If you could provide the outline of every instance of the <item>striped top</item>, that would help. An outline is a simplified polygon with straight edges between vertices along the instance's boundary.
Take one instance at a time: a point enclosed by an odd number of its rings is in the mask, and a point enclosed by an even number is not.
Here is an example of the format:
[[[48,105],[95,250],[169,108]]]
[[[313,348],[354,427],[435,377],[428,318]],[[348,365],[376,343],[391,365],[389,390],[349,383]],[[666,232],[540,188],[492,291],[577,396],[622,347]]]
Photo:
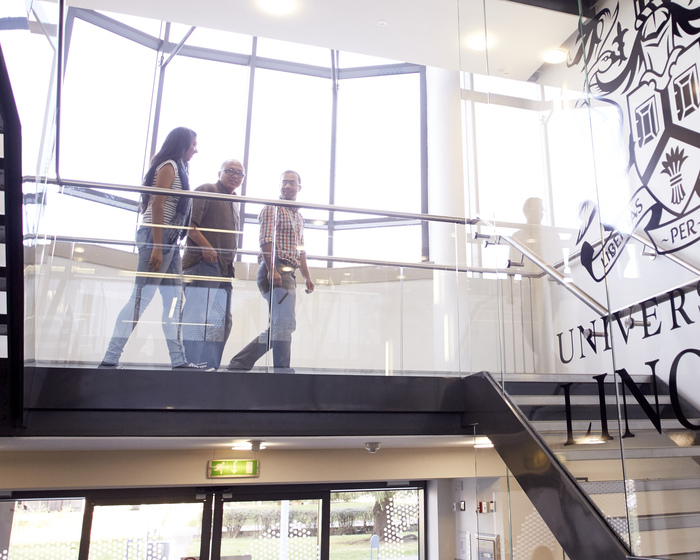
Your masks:
[[[260,245],[274,242],[275,248],[275,260],[280,260],[296,268],[301,265],[300,255],[304,250],[304,237],[303,233],[304,225],[303,218],[296,208],[267,206],[262,211],[259,216],[260,230]],[[262,262],[262,254],[257,261]]]
[[[163,225],[172,225],[174,220],[179,199],[179,197],[173,196],[167,196],[164,208],[164,220]],[[175,174],[174,180],[171,188],[177,190],[182,190],[182,186],[176,162],[172,160],[167,160],[158,166],[151,186],[156,186],[156,180],[157,172],[164,166],[168,164],[173,166]],[[151,196],[148,202],[148,206],[142,218],[142,223],[152,223],[152,210],[153,196]]]

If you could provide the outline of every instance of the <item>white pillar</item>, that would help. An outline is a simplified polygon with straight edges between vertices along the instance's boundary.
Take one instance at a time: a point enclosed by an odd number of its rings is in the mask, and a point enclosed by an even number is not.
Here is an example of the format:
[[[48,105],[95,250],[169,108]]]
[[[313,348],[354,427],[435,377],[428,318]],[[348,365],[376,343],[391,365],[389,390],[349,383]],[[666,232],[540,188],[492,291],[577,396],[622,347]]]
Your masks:
[[[434,68],[426,68],[428,174],[428,201],[430,214],[463,217],[465,206],[460,75],[457,71]],[[469,342],[461,339],[460,332],[465,328],[460,323],[458,300],[459,282],[465,277],[455,272],[435,271],[433,275],[433,346],[432,366],[435,371],[458,371],[463,368],[459,358],[463,354],[461,346]],[[466,228],[462,225],[430,223],[430,260],[436,264],[456,266],[466,264]]]

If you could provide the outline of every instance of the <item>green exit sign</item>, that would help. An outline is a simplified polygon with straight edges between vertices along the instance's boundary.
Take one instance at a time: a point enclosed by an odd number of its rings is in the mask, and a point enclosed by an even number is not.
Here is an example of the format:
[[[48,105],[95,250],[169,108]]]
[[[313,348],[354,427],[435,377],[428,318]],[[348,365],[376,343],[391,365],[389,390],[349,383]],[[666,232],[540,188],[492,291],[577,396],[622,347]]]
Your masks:
[[[208,472],[208,478],[254,477],[259,477],[259,461],[246,459],[232,459],[230,460],[215,460],[209,461]]]

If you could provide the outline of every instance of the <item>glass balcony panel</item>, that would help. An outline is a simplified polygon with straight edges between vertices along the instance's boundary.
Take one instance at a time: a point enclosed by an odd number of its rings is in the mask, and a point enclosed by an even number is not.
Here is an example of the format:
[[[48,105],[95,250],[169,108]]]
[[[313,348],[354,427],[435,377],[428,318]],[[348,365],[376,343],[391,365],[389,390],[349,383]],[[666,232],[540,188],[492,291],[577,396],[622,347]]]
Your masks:
[[[696,321],[698,260],[694,229],[697,198],[684,187],[697,182],[697,170],[687,165],[687,157],[698,148],[683,138],[698,126],[690,115],[696,112],[697,100],[687,93],[695,87],[696,52],[673,40],[660,58],[648,59],[652,49],[642,41],[644,15],[634,12],[616,14],[616,30],[588,62],[586,90],[591,92],[587,108],[598,201],[603,243],[594,247],[589,256],[589,276],[606,285],[610,315],[610,337],[598,337],[609,345],[612,365],[599,371],[616,375],[617,404],[621,415],[624,486],[617,484],[614,491],[625,496],[632,551],[643,556],[693,555],[698,549],[696,522],[686,503],[699,498],[697,459],[700,455],[695,436],[699,415],[700,392],[691,370],[696,369],[698,353],[691,325]],[[623,37],[619,57],[606,67],[608,44]],[[632,44],[639,41],[642,64],[636,65],[626,60]],[[641,76],[658,67],[660,76],[649,86]],[[593,38],[587,31],[575,54],[581,55],[581,44],[590,45]],[[613,452],[599,444],[597,454],[602,458]],[[598,366],[598,360],[586,358],[587,369]],[[594,25],[608,18],[600,9]],[[624,84],[610,77],[614,75],[624,79]],[[692,17],[684,13],[678,21]]]
[[[528,15],[533,8],[525,5],[509,6],[507,15],[491,2],[483,2],[486,69],[464,74],[462,93],[466,141],[476,167],[469,180],[480,221],[475,227],[486,243],[480,254],[482,264],[500,270],[493,282],[497,296],[499,367],[492,370],[508,395],[574,477],[616,489],[595,502],[623,540],[630,542],[620,437],[615,383],[597,384],[590,371],[613,373],[614,367],[608,330],[616,327],[607,323],[610,301],[606,285],[591,275],[587,258],[599,248],[608,214],[602,208],[618,184],[621,168],[615,155],[619,152],[610,128],[595,131],[590,122],[611,123],[611,118],[604,108],[596,114],[585,101],[586,84],[580,67],[563,72],[564,64],[545,63],[540,56],[547,49],[575,43],[578,15],[551,11]],[[526,43],[502,31],[507,18],[523,18],[533,22]],[[604,171],[605,183],[597,182],[598,151]],[[595,486],[585,488],[593,497]]]
[[[402,271],[400,267],[382,266],[366,266],[325,268],[325,264],[312,261],[309,266],[317,288],[310,296],[297,289],[297,329],[293,337],[293,363],[303,368],[336,371],[340,373],[362,373],[392,375],[404,370],[402,330]]]
[[[487,315],[476,317],[469,294],[459,292],[477,279],[460,282],[458,268],[459,245],[467,236],[463,227],[445,222],[433,228],[430,247],[435,262],[423,262],[420,252],[423,225],[397,226],[391,220],[370,229],[362,228],[352,244],[352,230],[341,230],[349,244],[336,244],[333,257],[328,257],[328,229],[319,225],[305,231],[309,268],[316,290],[307,295],[301,271],[296,270],[296,326],[292,339],[292,365],[299,373],[331,370],[386,374],[443,375],[469,371],[471,362],[484,364],[463,345],[464,336]],[[33,251],[37,278],[32,291],[37,301],[36,334],[41,343],[34,348],[38,363],[61,365],[94,365],[102,361],[121,312],[134,289],[134,281],[153,273],[137,272],[139,253],[134,241],[138,227],[135,203],[121,204],[122,194],[102,195],[82,186],[53,187],[46,196],[40,234]],[[270,321],[268,306],[257,286],[259,250],[241,249],[230,302],[234,325],[224,351],[224,364],[256,338],[263,344],[261,359],[254,362],[257,368],[271,368],[274,362],[266,332]],[[178,322],[179,310],[156,289],[151,302],[143,309],[122,356],[122,365],[130,369],[170,368],[163,323]],[[188,320],[181,318],[184,343],[197,339],[196,331],[214,329],[208,318]],[[189,298],[196,298],[192,275],[164,277],[184,286],[185,309]],[[414,250],[404,255],[391,251],[392,243],[405,245],[408,239]],[[60,221],[59,215],[90,215],[90,221]],[[247,224],[243,231],[257,242],[257,224]],[[482,325],[478,327],[479,334],[488,332]],[[394,260],[405,255],[406,261]]]

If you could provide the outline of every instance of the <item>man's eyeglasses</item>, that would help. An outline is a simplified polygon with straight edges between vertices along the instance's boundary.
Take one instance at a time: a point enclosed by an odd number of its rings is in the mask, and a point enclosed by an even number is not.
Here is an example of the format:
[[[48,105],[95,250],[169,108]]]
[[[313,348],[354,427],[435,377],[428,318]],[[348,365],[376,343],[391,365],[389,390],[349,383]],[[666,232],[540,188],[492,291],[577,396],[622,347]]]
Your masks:
[[[282,180],[282,185],[285,186],[293,186],[295,187],[299,185],[298,181],[294,180]]]
[[[231,177],[241,177],[239,178],[245,177],[245,172],[230,168],[228,169],[222,169],[222,171]]]

